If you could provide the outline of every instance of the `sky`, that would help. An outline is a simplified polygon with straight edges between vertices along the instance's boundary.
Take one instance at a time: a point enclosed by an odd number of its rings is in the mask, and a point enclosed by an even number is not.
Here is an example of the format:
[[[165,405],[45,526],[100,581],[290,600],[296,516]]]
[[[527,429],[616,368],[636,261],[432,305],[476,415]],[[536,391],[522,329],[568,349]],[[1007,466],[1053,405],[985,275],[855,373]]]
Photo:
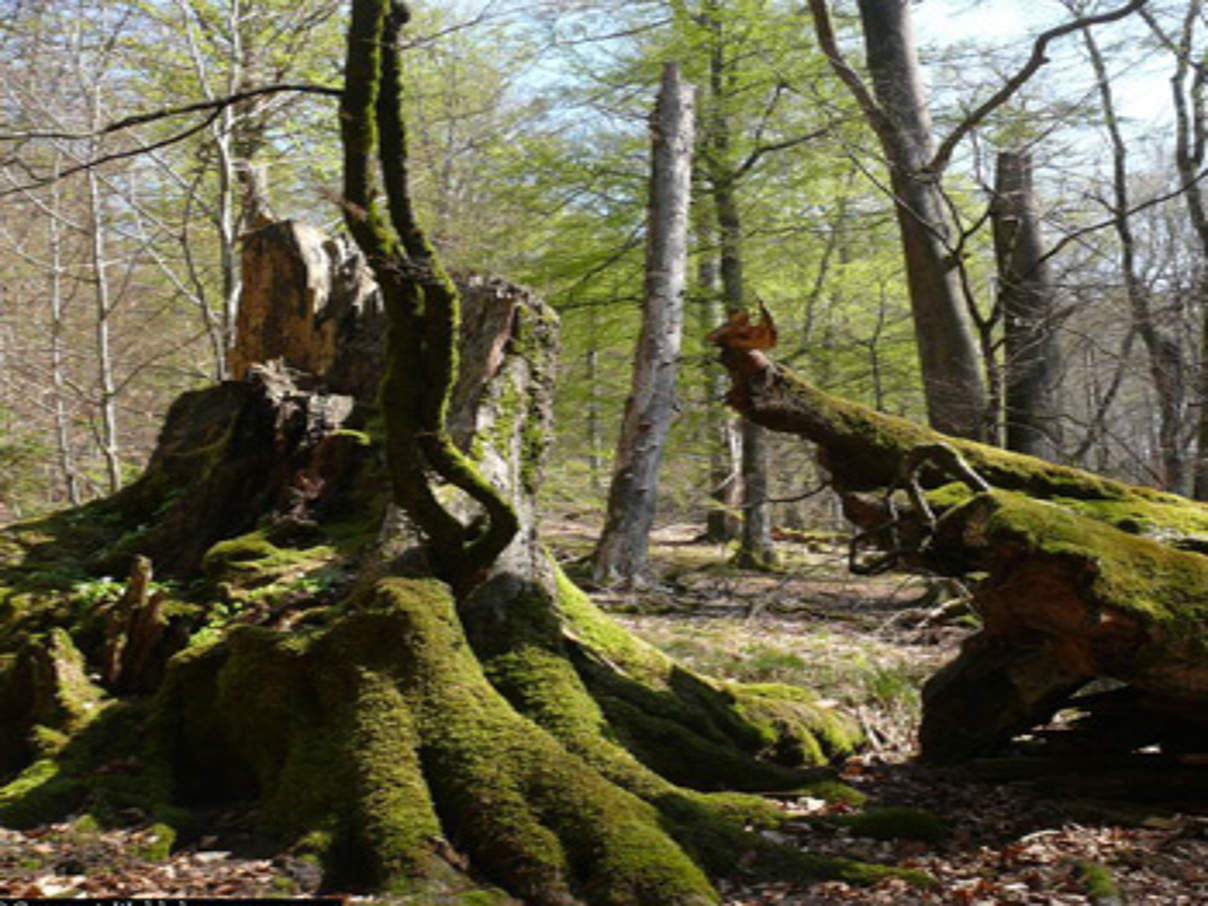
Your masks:
[[[1018,46],[1021,56],[1029,52],[1034,34],[1070,19],[1068,13],[1056,0],[921,0],[912,6],[917,43],[922,47],[947,45],[960,41],[987,42],[996,46]],[[1121,113],[1139,128],[1168,122],[1172,111],[1168,82],[1171,61],[1161,53],[1147,57],[1140,50],[1139,37],[1146,27],[1134,16],[1130,20],[1096,27],[1096,32],[1105,46],[1112,40],[1136,35],[1130,43],[1134,49],[1122,60],[1114,57],[1118,77],[1114,85]],[[1035,78],[1069,79],[1071,87],[1084,85],[1088,89],[1093,86],[1089,66],[1083,63],[1081,39],[1072,33],[1051,45],[1053,60]],[[1120,5],[1124,0],[1102,4],[1107,9]]]

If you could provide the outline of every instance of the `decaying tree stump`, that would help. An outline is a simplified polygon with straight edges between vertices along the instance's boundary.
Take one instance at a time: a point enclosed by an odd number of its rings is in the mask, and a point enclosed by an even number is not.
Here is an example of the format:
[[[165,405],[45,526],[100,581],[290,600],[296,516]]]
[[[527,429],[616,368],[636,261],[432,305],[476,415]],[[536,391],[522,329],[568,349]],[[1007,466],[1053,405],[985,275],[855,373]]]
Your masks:
[[[474,583],[437,578],[427,539],[390,499],[380,412],[373,399],[335,391],[329,380],[277,361],[249,364],[247,379],[187,393],[173,406],[145,476],[108,501],[0,533],[0,583],[38,582],[67,563],[130,576],[120,600],[63,604],[75,584],[43,590],[0,618],[0,824],[24,826],[88,811],[107,821],[134,808],[182,828],[218,803],[256,801],[256,829],[267,846],[318,862],[327,888],[406,891],[424,902],[443,902],[471,892],[498,903],[694,906],[719,900],[710,879],[740,870],[793,879],[836,877],[862,883],[892,874],[923,883],[920,873],[822,858],[777,846],[748,829],[782,821],[779,809],[741,791],[799,788],[859,743],[855,722],[804,689],[722,683],[692,673],[611,622],[564,576],[539,543],[535,508],[551,421],[557,317],[531,293],[499,280],[462,279],[458,371],[446,414],[449,435],[516,515],[517,532]],[[434,494],[472,540],[483,513],[475,498],[425,472]],[[187,581],[173,587],[152,581],[155,573]]]
[[[1208,557],[1208,508],[1175,495],[1126,485],[1090,473],[936,433],[824,393],[755,350],[723,347],[722,357],[733,379],[729,402],[752,421],[811,440],[862,540],[890,547],[895,563],[944,575],[975,577],[972,605],[984,627],[965,643],[961,655],[926,683],[920,741],[923,758],[948,762],[990,752],[1020,733],[1046,722],[1059,709],[1070,705],[1091,713],[1081,725],[1096,747],[1124,751],[1159,742],[1167,752],[1208,751]],[[1073,696],[1096,679],[1127,688],[1109,696]]]
[[[229,352],[230,372],[235,379],[246,378],[252,366],[280,359],[289,367],[322,378],[329,390],[368,401],[376,394],[383,368],[385,320],[379,290],[362,255],[346,237],[332,237],[305,223],[289,220],[266,225],[242,237],[242,286],[234,346]]]

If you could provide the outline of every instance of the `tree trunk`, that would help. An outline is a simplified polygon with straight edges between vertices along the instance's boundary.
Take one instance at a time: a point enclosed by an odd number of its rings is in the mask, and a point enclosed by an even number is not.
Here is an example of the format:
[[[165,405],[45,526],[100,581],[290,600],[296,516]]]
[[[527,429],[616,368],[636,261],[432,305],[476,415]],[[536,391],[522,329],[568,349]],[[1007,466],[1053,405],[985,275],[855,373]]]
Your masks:
[[[80,504],[80,496],[75,466],[66,397],[67,381],[65,370],[65,322],[63,284],[64,271],[61,214],[61,200],[57,175],[60,163],[56,156],[54,168],[55,179],[51,186],[51,197],[47,214],[48,228],[49,276],[48,298],[50,309],[50,339],[49,350],[56,453],[58,467],[62,477],[68,503],[73,506]]]
[[[676,411],[676,386],[682,337],[693,130],[693,87],[681,82],[677,64],[665,64],[659,97],[651,121],[653,140],[646,259],[646,275],[642,325],[635,354],[632,389],[626,405],[616,452],[605,526],[593,556],[594,581],[611,584],[621,580],[629,584],[639,579],[646,565],[649,534],[653,524],[657,499],[658,472],[668,431]]]
[[[1201,616],[1208,594],[1208,507],[1152,489],[1132,487],[1075,469],[938,433],[821,392],[756,351],[727,348],[722,355],[733,379],[730,402],[752,421],[813,440],[850,517],[862,530],[852,545],[852,565],[867,570],[861,544],[875,542],[890,548],[875,566],[897,564],[945,575],[979,574],[971,605],[985,626],[966,643],[960,656],[926,684],[920,738],[923,757],[939,762],[988,753],[1070,705],[1092,712],[1082,728],[1091,746],[1121,745],[1125,750],[1157,742],[1174,751],[1203,751],[1208,742],[1208,722],[1201,717],[1208,697],[1208,667]],[[1109,679],[1132,689],[1129,702],[1070,699],[1094,679]],[[889,503],[893,489],[907,489],[910,505]],[[1131,724],[1128,733],[1109,730]]]
[[[1032,188],[1031,159],[1025,154],[1001,151],[997,158],[995,197],[992,209],[994,241],[998,268],[1000,305],[1003,310],[1006,382],[1005,402],[1006,448],[1042,458],[1053,458],[1056,449],[1055,438],[1059,428],[1053,397],[1058,367],[1053,295],[1043,254],[1038,213]]]
[[[727,76],[720,22],[714,15],[709,67],[710,102],[711,106],[706,139],[708,150],[706,158],[718,228],[720,252],[720,273],[724,303],[729,314],[752,308],[746,296],[741,245],[741,221],[737,196],[737,173],[730,159],[732,139],[725,105],[733,102],[726,89]],[[776,553],[771,536],[766,493],[767,479],[766,442],[758,425],[743,424],[741,428],[741,470],[742,532],[736,562],[743,567],[764,568],[776,564]]]
[[[988,414],[976,345],[967,326],[961,294],[946,241],[949,229],[938,187],[939,173],[930,172],[934,144],[914,46],[908,0],[860,0],[859,9],[876,104],[867,98],[861,102],[885,154],[903,249],[916,339],[930,424],[938,431],[978,439],[985,435]],[[824,44],[833,42],[824,0],[810,0],[815,23]],[[840,58],[831,59],[847,82],[855,78]]]
[[[112,494],[122,486],[122,480],[116,402],[117,389],[113,369],[112,347],[110,341],[110,323],[113,311],[107,268],[105,241],[107,226],[95,171],[89,170],[87,176],[90,236],[90,260],[94,290],[94,349],[97,367],[96,403],[100,423],[98,437],[105,466],[107,490]]]
[[[713,502],[707,509],[702,539],[713,542],[727,542],[739,536],[742,527],[738,515],[741,504],[741,452],[736,419],[721,404],[727,384],[725,372],[709,357],[703,356],[700,378],[704,399],[702,409],[704,415],[709,456],[709,497]],[[695,213],[697,237],[700,248],[698,255],[697,284],[700,297],[698,308],[698,333],[702,337],[724,320],[724,310],[718,285],[718,260],[715,247],[715,220],[710,199],[706,196],[694,199],[692,209]]]
[[[1098,82],[1098,88],[1112,149],[1113,171],[1113,226],[1120,243],[1120,264],[1134,329],[1146,347],[1154,392],[1158,403],[1158,433],[1157,446],[1161,462],[1159,471],[1163,488],[1180,493],[1187,489],[1187,473],[1183,424],[1186,412],[1186,369],[1183,352],[1177,339],[1161,327],[1152,309],[1149,289],[1142,280],[1139,272],[1136,243],[1132,228],[1127,165],[1127,148],[1120,128],[1106,64],[1089,29],[1084,29],[1083,36]],[[1197,205],[1194,172],[1198,167],[1189,163],[1176,152],[1176,162],[1183,161],[1179,168],[1180,175],[1188,185],[1186,193],[1194,224]],[[1201,240],[1208,240],[1207,226]]]

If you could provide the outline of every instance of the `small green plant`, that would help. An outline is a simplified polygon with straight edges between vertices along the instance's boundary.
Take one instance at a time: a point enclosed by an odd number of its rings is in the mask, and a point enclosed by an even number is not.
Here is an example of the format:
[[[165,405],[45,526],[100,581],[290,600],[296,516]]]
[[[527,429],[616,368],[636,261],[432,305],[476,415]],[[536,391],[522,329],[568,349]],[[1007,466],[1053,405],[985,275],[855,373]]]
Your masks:
[[[868,697],[875,703],[886,709],[903,708],[909,711],[918,710],[920,699],[918,679],[909,668],[901,664],[891,665],[879,664],[869,666],[863,678]]]
[[[75,582],[71,587],[70,594],[73,601],[91,608],[115,601],[120,597],[124,588],[124,584],[107,575],[103,577]]]
[[[1087,860],[1076,860],[1075,870],[1091,902],[1097,906],[1118,906],[1123,903],[1121,892],[1110,869],[1103,864]]]
[[[206,606],[206,617],[204,623],[190,637],[188,645],[207,645],[219,640],[222,636],[227,626],[240,614],[246,609],[246,603],[243,599],[232,599],[213,601]]]

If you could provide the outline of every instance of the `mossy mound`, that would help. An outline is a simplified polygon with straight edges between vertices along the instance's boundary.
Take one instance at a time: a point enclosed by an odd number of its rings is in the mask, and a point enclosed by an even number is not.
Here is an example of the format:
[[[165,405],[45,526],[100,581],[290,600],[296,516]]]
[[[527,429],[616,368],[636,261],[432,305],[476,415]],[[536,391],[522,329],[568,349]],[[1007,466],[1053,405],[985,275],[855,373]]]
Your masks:
[[[654,773],[613,741],[606,720],[564,657],[550,657],[548,647],[504,644],[480,662],[464,638],[449,590],[433,580],[383,580],[328,628],[290,635],[253,627],[237,629],[221,644],[178,656],[157,702],[153,736],[165,750],[181,800],[194,803],[217,797],[258,797],[263,830],[283,843],[320,850],[330,882],[401,891],[423,884],[456,884],[457,864],[441,854],[456,850],[506,889],[532,903],[705,903],[716,899],[702,866],[715,873],[732,870],[745,852],[785,875],[871,881],[894,870],[845,862],[793,857],[743,830],[747,821],[775,822],[776,812],[756,797],[705,796],[678,788]]]
[[[951,829],[946,821],[939,816],[926,810],[901,806],[894,806],[867,810],[858,814],[838,816],[834,821],[847,828],[854,835],[880,840],[906,839],[934,843],[943,842],[951,833]]]

